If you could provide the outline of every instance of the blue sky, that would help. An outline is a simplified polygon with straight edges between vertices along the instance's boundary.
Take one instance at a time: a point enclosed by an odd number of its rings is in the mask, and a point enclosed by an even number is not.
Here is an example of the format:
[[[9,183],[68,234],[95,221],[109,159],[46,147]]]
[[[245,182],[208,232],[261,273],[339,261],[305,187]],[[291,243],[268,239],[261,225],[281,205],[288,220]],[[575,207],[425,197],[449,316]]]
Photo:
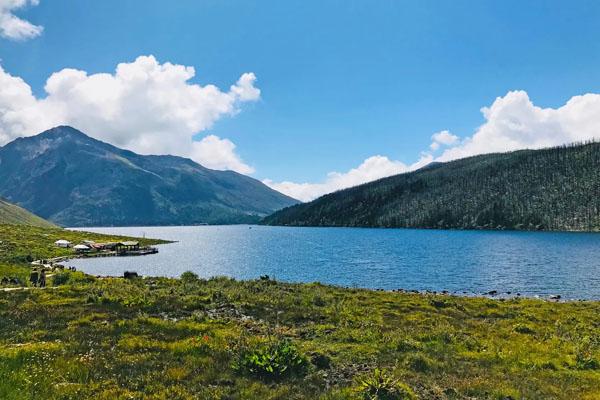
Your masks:
[[[342,175],[374,156],[383,156],[408,168],[429,152],[433,133],[447,130],[457,137],[453,145],[471,137],[486,120],[479,109],[492,106],[496,98],[521,89],[536,107],[558,109],[574,96],[600,92],[600,2],[588,1],[326,1],[141,1],[44,0],[12,12],[24,20],[43,27],[42,33],[27,40],[0,39],[0,56],[5,73],[24,79],[38,99],[45,97],[44,84],[50,75],[67,67],[94,73],[113,73],[118,63],[132,62],[140,55],[153,55],[158,61],[195,67],[194,83],[215,85],[225,92],[244,72],[254,73],[261,98],[238,105],[236,114],[219,117],[210,128],[198,131],[197,140],[210,134],[233,142],[236,154],[253,168],[252,176],[272,182],[324,183],[329,172],[337,171]],[[577,136],[556,133],[556,141]]]

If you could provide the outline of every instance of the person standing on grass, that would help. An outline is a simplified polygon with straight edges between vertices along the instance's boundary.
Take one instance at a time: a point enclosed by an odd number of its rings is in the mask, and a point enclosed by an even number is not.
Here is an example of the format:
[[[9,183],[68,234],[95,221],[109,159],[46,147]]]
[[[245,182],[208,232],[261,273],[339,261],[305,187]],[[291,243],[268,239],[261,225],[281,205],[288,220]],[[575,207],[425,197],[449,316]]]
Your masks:
[[[32,285],[32,286],[36,287],[38,282],[39,277],[38,272],[36,268],[33,268],[30,274],[30,279],[29,279]]]
[[[46,286],[46,273],[44,269],[43,268],[40,272],[39,283],[39,287],[42,288]]]

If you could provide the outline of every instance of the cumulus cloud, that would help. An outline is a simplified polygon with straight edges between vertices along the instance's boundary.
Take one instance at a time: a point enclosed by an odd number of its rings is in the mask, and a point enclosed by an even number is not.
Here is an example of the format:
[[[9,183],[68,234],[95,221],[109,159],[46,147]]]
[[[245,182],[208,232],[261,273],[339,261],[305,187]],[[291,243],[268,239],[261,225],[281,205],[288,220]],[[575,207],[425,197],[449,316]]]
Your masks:
[[[256,77],[253,73],[245,73],[225,92],[211,84],[203,86],[189,81],[196,75],[193,67],[159,62],[152,56],[141,56],[132,62],[119,64],[114,73],[89,74],[85,71],[67,68],[53,74],[48,79],[45,86],[46,96],[42,98],[35,98],[28,84],[18,77],[12,76],[0,67],[0,146],[17,137],[34,135],[46,129],[62,124],[71,125],[96,138],[124,148],[144,154],[172,154],[184,156],[219,169],[230,169],[243,173],[250,173],[253,169],[244,163],[235,152],[235,146],[231,141],[210,135],[199,142],[193,142],[193,136],[212,127],[215,122],[225,116],[235,115],[242,103],[259,100],[261,91],[255,87]]]
[[[587,94],[573,97],[563,106],[556,108],[544,108],[534,105],[525,91],[511,91],[502,97],[498,97],[490,107],[480,109],[486,121],[476,131],[474,135],[467,137],[457,145],[445,150],[439,158],[441,162],[473,155],[495,152],[501,152],[527,148],[534,149],[600,138],[600,94]]]
[[[431,138],[432,142],[430,145],[430,149],[434,151],[439,149],[442,146],[449,146],[456,143],[459,139],[459,137],[450,133],[447,129],[434,134]]]
[[[35,6],[39,4],[39,0],[0,0],[0,36],[14,40],[26,40],[40,35],[43,31],[43,27],[35,25],[14,15],[15,10],[28,6]]]
[[[235,152],[236,145],[228,139],[222,139],[214,135],[208,135],[200,141],[193,143],[192,154],[192,158],[196,160],[205,167],[214,169],[223,170],[229,169],[245,174],[251,174],[255,169],[245,164]]]
[[[360,166],[345,173],[329,173],[322,183],[303,183],[263,181],[268,185],[299,200],[307,201],[331,192],[395,174],[411,171],[422,167],[433,161],[443,162],[475,155],[496,152],[502,152],[528,148],[534,149],[590,140],[600,140],[600,94],[587,94],[573,97],[564,105],[558,108],[544,108],[534,105],[525,91],[512,91],[495,100],[492,105],[481,109],[485,121],[472,135],[462,139],[446,130],[434,134],[428,151],[422,152],[418,161],[408,166],[399,161],[393,161],[383,156],[377,156],[366,159]]]
[[[336,172],[330,172],[322,183],[296,183],[288,181],[281,182],[277,182],[267,179],[262,182],[267,185],[298,200],[305,201],[309,201],[315,198],[328,193],[379,179],[385,177],[405,172],[419,168],[431,162],[431,156],[424,153],[418,161],[412,165],[408,166],[401,162],[392,160],[385,156],[378,155],[370,157],[363,161],[359,166],[344,173]]]

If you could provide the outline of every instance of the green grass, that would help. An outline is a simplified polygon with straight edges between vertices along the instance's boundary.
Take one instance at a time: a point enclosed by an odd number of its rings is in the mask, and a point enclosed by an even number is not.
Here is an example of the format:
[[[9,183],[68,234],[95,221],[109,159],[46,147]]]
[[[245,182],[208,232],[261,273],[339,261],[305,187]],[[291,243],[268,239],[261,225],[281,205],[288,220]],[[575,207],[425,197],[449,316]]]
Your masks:
[[[39,217],[20,207],[0,199],[0,224],[25,225],[36,226],[46,228],[56,228],[56,226],[49,222]]]
[[[239,281],[223,278],[204,280],[187,273],[184,280],[157,278],[126,280],[119,278],[97,279],[76,272],[66,283],[51,289],[0,293],[0,399],[403,399],[600,399],[600,302],[555,303],[531,299],[498,300],[347,289],[316,284],[289,284],[269,280]]]

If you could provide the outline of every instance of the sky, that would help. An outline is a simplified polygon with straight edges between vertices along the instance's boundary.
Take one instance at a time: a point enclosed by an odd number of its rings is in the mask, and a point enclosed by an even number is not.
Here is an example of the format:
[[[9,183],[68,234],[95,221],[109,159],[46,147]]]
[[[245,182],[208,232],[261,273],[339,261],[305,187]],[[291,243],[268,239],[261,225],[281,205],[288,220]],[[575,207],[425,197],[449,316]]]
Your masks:
[[[433,161],[445,161],[481,153],[550,146],[600,138],[600,1],[399,1],[307,0],[297,1],[239,0],[118,1],[108,0],[0,0],[0,145],[63,124],[71,125],[98,139],[144,154],[172,154],[188,157],[212,169],[231,169],[251,176],[303,202],[335,190],[414,169]]]

